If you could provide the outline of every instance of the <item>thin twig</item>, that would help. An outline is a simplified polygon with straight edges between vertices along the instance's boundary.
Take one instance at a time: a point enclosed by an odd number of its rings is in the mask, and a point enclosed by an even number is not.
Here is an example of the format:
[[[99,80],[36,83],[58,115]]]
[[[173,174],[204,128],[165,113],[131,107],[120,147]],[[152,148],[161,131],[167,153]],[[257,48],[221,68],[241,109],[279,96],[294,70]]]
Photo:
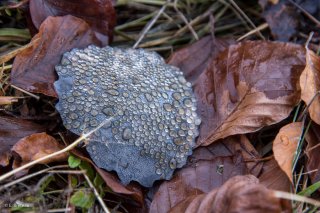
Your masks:
[[[134,45],[133,48],[137,48],[139,44],[145,36],[147,33],[155,23],[158,19],[162,13],[163,13],[167,6],[167,4],[168,2],[169,4],[170,0],[167,0],[167,2],[166,5],[165,3],[154,17],[145,27],[142,31],[139,37],[139,38]]]
[[[174,8],[175,10],[186,25],[192,34],[194,36],[195,40],[199,40],[199,38],[197,34],[192,27],[192,25],[191,25],[183,14],[178,8],[177,5],[178,0],[175,0],[174,3]]]
[[[20,91],[38,100],[40,100],[40,96],[38,96],[23,89],[14,85],[10,85],[11,87]]]
[[[265,29],[268,28],[269,24],[268,26],[268,23],[265,23],[252,30],[248,32],[244,35],[237,39],[237,41],[240,41],[249,36],[253,34],[257,33],[257,31],[260,31]]]
[[[314,22],[317,26],[318,28],[320,25],[320,21],[318,20],[303,8],[299,5],[291,0],[288,1],[295,6],[303,12],[310,20]]]

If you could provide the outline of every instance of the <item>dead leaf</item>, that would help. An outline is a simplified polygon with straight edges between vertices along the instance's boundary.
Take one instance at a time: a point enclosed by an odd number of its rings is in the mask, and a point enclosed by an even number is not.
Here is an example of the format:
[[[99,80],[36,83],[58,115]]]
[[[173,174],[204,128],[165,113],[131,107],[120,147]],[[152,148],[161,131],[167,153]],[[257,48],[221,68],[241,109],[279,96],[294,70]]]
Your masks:
[[[172,54],[168,60],[168,64],[178,67],[183,71],[184,75],[189,82],[194,82],[199,75],[206,69],[207,65],[211,62],[212,58],[217,56],[220,52],[227,48],[231,43],[235,43],[235,41],[231,40],[216,39],[211,36],[206,36],[201,39],[193,44],[177,51]]]
[[[29,136],[25,137],[21,139],[12,147],[12,151],[18,154],[20,158],[19,161],[16,157],[14,164],[14,168],[16,168],[35,160],[48,155],[55,152],[59,151],[64,148],[62,145],[57,142],[55,138],[45,133],[36,133]],[[63,161],[67,159],[67,153],[63,153],[54,157],[41,162],[41,164],[47,164],[52,162]]]
[[[307,156],[306,169],[312,183],[316,183],[316,182],[320,181],[320,163],[319,165],[320,159],[320,154],[319,156],[320,150],[320,125],[315,124],[317,123],[312,123],[308,131],[306,132],[305,139],[307,142],[306,154]]]
[[[307,104],[311,103],[311,104],[308,109],[311,119],[315,122],[320,125],[320,94],[319,96],[320,88],[320,57],[315,54],[312,50],[307,49],[306,56],[306,66],[300,77],[301,97],[302,100]]]
[[[273,143],[273,148],[274,157],[280,167],[286,174],[289,178],[292,183],[293,183],[292,169],[292,164],[297,147],[298,143],[299,143],[303,128],[303,123],[301,122],[294,122],[296,123],[291,123],[281,128],[275,139]]]
[[[116,175],[99,168],[88,158],[86,157],[80,152],[76,150],[72,150],[73,155],[74,154],[78,157],[94,166],[96,170],[101,176],[105,182],[108,187],[114,192],[122,195],[126,195],[132,197],[133,199],[134,200],[138,202],[138,204],[142,206],[144,202],[144,196],[141,188],[139,184],[131,183],[126,186],[122,185],[119,179]]]
[[[255,173],[260,173],[260,170],[253,169],[259,167],[256,162],[254,166],[252,162],[248,163],[248,156],[251,154],[250,160],[253,160],[259,156],[250,144],[244,145],[249,142],[244,136],[236,136],[227,138],[223,141],[216,143],[206,147],[200,147],[196,149],[186,166],[176,172],[171,180],[163,182],[155,195],[150,208],[150,212],[157,212],[155,213],[168,212],[173,207],[187,198],[187,197],[210,192],[211,190],[220,186],[229,179],[234,176],[248,174],[252,171]],[[235,144],[242,144],[239,146],[232,146]]]
[[[255,41],[248,41],[236,45],[232,45],[226,50],[221,53],[199,77],[194,84],[194,89],[198,104],[197,110],[201,117],[202,123],[198,140],[198,145],[208,145],[217,140],[232,135],[254,132],[264,127],[278,122],[286,118],[300,99],[298,83],[299,77],[305,65],[305,51],[303,47],[299,45],[277,42]]]
[[[35,122],[27,121],[22,119],[9,117],[5,116],[1,116],[0,119],[0,165],[3,166],[7,166],[11,157],[11,153],[10,151],[13,145],[17,143],[20,139],[24,137],[35,133],[44,131],[46,127],[42,125],[34,123]]]
[[[297,32],[298,26],[299,24],[300,14],[296,11],[294,6],[287,1],[285,0],[281,0],[276,4],[269,2],[265,0],[259,0],[259,3],[263,9],[263,11],[262,15],[267,22],[270,28],[275,40],[285,41],[289,41]]]
[[[261,173],[258,177],[261,184],[270,189],[281,191],[283,191],[290,192],[291,188],[292,184],[291,186],[290,180],[284,171],[283,172],[274,158],[272,158],[272,159],[264,163],[263,166]]]
[[[217,189],[211,190],[210,193],[191,196],[181,202],[168,211],[174,213],[179,212],[196,213],[198,212],[205,213],[216,212],[214,213],[235,212],[291,212],[289,203],[280,199],[275,197],[273,191],[269,190],[259,183],[259,180],[255,177],[251,175],[245,176],[237,176],[233,177]]]
[[[89,1],[85,0],[72,0],[74,1],[66,0],[30,0],[30,14],[34,25],[38,29],[45,19],[50,16],[59,16],[72,15],[82,19],[88,23],[93,31],[95,31],[97,37],[106,44],[108,43],[108,38],[107,36],[112,37],[112,32],[116,22],[116,14],[111,1],[109,0],[93,0]]]
[[[52,83],[58,79],[54,70],[54,66],[58,64],[61,59],[62,54],[67,51],[69,51],[73,48],[83,48],[91,44],[102,45],[101,41],[98,40],[86,22],[78,18],[69,15],[62,17],[50,17],[45,20],[41,26],[38,34],[33,37],[32,42],[36,40],[33,46],[26,49],[18,54],[14,61],[13,67],[11,73],[11,83],[30,92],[41,93],[50,96],[57,97],[57,96]]]

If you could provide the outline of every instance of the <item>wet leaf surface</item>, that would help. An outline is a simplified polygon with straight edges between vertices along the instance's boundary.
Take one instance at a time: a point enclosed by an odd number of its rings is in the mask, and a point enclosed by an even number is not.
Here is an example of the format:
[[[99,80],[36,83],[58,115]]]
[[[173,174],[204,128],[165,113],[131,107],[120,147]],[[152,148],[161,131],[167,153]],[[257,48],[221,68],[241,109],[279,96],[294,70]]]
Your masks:
[[[259,163],[248,163],[248,155],[251,155],[251,160],[254,160],[258,155],[245,137],[246,136],[236,137],[238,136],[228,138],[223,141],[211,145],[207,147],[200,147],[196,149],[194,153],[190,158],[188,164],[180,170],[178,170],[170,181],[166,181],[161,184],[153,199],[150,209],[150,212],[167,212],[173,207],[187,198],[187,197],[197,195],[203,193],[208,193],[213,189],[219,187],[230,178],[237,175],[243,175],[253,173],[259,173],[261,168]]]
[[[301,122],[294,122],[296,123],[291,123],[281,128],[275,139],[273,143],[273,147],[274,157],[280,167],[286,174],[289,178],[291,182],[293,182],[292,171],[292,164],[300,138],[302,137],[303,123]]]
[[[108,36],[112,38],[112,32],[116,22],[116,16],[115,11],[110,0],[90,0],[92,1],[83,0],[30,0],[30,12],[33,23],[38,29],[45,19],[50,16],[59,16],[72,15],[76,17],[80,18],[87,22],[92,30],[96,33],[96,36],[106,44],[108,43]]]
[[[53,86],[53,83],[57,78],[54,68],[59,62],[63,53],[72,49],[73,48],[83,48],[91,44],[102,45],[101,41],[97,39],[94,33],[86,22],[78,18],[69,15],[62,17],[50,17],[44,21],[40,28],[39,33],[33,37],[32,42],[34,42],[33,46],[26,49],[19,53],[15,59],[14,62],[11,74],[11,83],[30,92],[41,93],[50,96],[56,97],[56,93]]]
[[[316,55],[313,51],[309,50],[307,50],[306,55],[306,66],[300,77],[301,97],[301,98],[307,105],[311,104],[310,105],[308,109],[311,119],[320,125],[320,83],[319,85],[320,79],[320,57]]]
[[[259,184],[259,180],[255,177],[251,175],[245,176],[236,176],[231,178],[220,187],[209,192],[198,195],[190,196],[189,197],[172,208],[169,212],[187,212],[189,213],[204,212],[202,213],[211,212],[221,213],[226,212],[290,212],[290,208],[287,203],[275,197],[272,191]]]
[[[298,102],[300,97],[298,83],[300,75],[305,65],[305,52],[303,47],[298,45],[278,42],[248,41],[236,45],[232,45],[226,50],[222,52],[198,78],[195,82],[194,89],[198,103],[198,112],[202,118],[202,123],[198,140],[198,145],[208,145],[217,140],[231,135],[248,133],[256,131],[264,127],[278,122],[286,118]]]
[[[29,136],[25,137],[21,139],[12,147],[12,151],[19,155],[19,158],[15,158],[15,161],[12,167],[16,168],[23,165],[55,152],[59,151],[64,148],[56,139],[49,135],[45,133],[36,133]],[[67,158],[67,153],[61,154],[41,162],[41,164],[47,164],[52,162],[65,161]]]
[[[35,133],[44,131],[46,127],[42,125],[29,121],[23,120],[19,118],[15,118],[6,116],[1,116],[0,119],[0,165],[3,166],[8,166],[11,155],[10,151],[13,145],[17,143],[21,138],[28,136]]]

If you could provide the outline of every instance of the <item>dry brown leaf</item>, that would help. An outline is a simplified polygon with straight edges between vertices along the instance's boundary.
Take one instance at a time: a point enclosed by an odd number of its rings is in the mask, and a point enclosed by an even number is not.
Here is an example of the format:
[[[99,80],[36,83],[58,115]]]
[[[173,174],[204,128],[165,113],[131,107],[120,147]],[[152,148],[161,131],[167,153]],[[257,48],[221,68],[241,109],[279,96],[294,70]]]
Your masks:
[[[286,202],[276,198],[273,192],[260,184],[258,179],[250,174],[246,176],[237,176],[233,177],[217,189],[211,190],[208,194],[203,194],[190,196],[172,208],[169,212],[174,213],[182,212],[191,213],[196,213],[198,212],[205,213],[216,212],[214,213],[235,212],[290,212],[290,205]]]
[[[15,144],[22,138],[32,134],[35,133],[44,131],[46,127],[45,126],[28,121],[22,119],[9,117],[5,116],[1,116],[0,119],[0,165],[3,166],[8,166],[11,155],[10,151],[13,145]]]
[[[206,36],[201,39],[193,44],[188,46],[173,53],[168,60],[168,64],[170,64],[180,68],[183,71],[184,75],[189,82],[194,82],[199,75],[205,70],[209,62],[211,62],[212,58],[217,56],[220,52],[227,48],[231,43],[236,43],[232,40],[225,40],[212,38],[212,36]]]
[[[112,32],[116,22],[116,14],[114,9],[110,0],[50,0],[30,0],[30,14],[34,25],[38,29],[45,19],[50,16],[59,16],[72,15],[82,19],[88,23],[93,31],[95,31],[96,35],[100,40],[104,42],[105,46],[108,42],[108,37],[106,36],[112,37]]]
[[[315,122],[320,125],[320,95],[318,94],[320,91],[320,57],[315,54],[312,50],[307,49],[306,56],[306,66],[300,77],[301,97],[301,98],[305,103],[309,105],[311,102],[311,104],[308,109],[311,119]]]
[[[114,192],[118,194],[129,196],[134,200],[141,206],[142,206],[144,202],[144,198],[142,190],[140,186],[141,185],[139,185],[135,183],[131,183],[126,186],[122,185],[119,179],[116,175],[99,168],[88,158],[86,157],[80,152],[76,150],[72,150],[73,155],[74,154],[78,157],[94,166],[96,170],[101,176],[104,180],[107,186]]]
[[[62,145],[57,142],[55,138],[45,133],[36,133],[29,136],[25,137],[21,139],[12,147],[12,151],[13,151],[19,155],[19,159],[16,158],[14,164],[14,168],[16,168],[23,165],[40,158],[48,155],[55,152],[59,151],[64,148]],[[67,152],[41,162],[41,164],[47,164],[52,162],[63,161],[67,159]]]
[[[274,158],[272,158],[272,159],[264,163],[263,166],[261,174],[258,177],[261,184],[265,186],[269,189],[273,189],[274,190],[290,192],[291,186],[292,186],[290,181],[288,177],[285,173],[284,170],[283,172]]]
[[[298,83],[300,74],[305,66],[305,51],[302,46],[288,43],[259,41],[248,41],[236,45],[232,45],[226,50],[221,53],[199,77],[195,82],[194,89],[198,103],[198,112],[201,116],[202,122],[200,129],[200,136],[198,139],[198,145],[208,145],[217,140],[231,135],[242,134],[256,131],[264,127],[278,122],[286,118],[300,99]]]
[[[307,133],[306,131],[305,139],[307,142],[306,154],[308,158],[306,164],[306,166],[307,172],[310,178],[312,183],[316,183],[316,182],[320,181],[320,163],[319,165],[320,159],[320,154],[319,156],[320,150],[320,125],[315,124],[317,123],[312,123],[308,131]]]
[[[258,155],[245,136],[236,136],[227,138],[223,141],[216,143],[206,147],[200,147],[196,149],[194,153],[189,159],[187,165],[180,170],[176,172],[171,180],[163,182],[155,195],[150,208],[150,212],[160,213],[163,212],[167,212],[173,207],[187,198],[187,197],[210,192],[211,190],[220,186],[229,179],[234,176],[248,174],[252,172],[257,175],[261,171],[256,168],[259,168],[259,163],[252,164],[251,160],[253,161],[260,156]],[[237,144],[240,146],[233,146]],[[248,159],[249,154],[251,157]]]
[[[41,93],[50,96],[57,97],[56,93],[53,86],[53,83],[57,78],[54,68],[61,59],[63,53],[77,47],[78,48],[83,48],[91,44],[102,45],[101,41],[98,40],[86,22],[81,19],[68,15],[70,16],[58,17],[50,17],[45,20],[41,26],[38,34],[34,36],[31,42],[35,41],[32,46],[19,53],[15,59],[14,62],[11,74],[11,83],[30,92]]]
[[[293,182],[292,169],[292,164],[298,144],[300,140],[303,128],[303,123],[301,122],[294,122],[296,123],[291,123],[281,128],[274,141],[273,142],[273,148],[274,157],[280,167],[286,174],[292,183]]]

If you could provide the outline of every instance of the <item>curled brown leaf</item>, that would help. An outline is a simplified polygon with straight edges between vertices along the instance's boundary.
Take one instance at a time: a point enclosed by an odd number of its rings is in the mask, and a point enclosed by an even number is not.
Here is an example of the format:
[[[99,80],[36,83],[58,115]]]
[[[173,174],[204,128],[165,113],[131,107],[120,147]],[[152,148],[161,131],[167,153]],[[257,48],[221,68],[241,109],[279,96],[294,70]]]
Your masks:
[[[6,116],[0,116],[0,165],[3,166],[7,166],[11,157],[11,151],[10,151],[13,145],[15,144],[22,138],[35,133],[44,131],[45,129],[44,125],[37,124],[33,122],[24,120],[18,118],[14,118]]]
[[[64,148],[61,144],[58,143],[56,139],[49,135],[45,133],[36,133],[29,136],[25,137],[21,139],[13,146],[12,151],[13,151],[19,155],[19,160],[15,158],[14,167],[16,168],[20,166],[28,163],[55,152],[59,151]],[[52,162],[63,161],[67,159],[67,153],[64,153],[57,156],[41,162],[43,164],[47,164]]]

